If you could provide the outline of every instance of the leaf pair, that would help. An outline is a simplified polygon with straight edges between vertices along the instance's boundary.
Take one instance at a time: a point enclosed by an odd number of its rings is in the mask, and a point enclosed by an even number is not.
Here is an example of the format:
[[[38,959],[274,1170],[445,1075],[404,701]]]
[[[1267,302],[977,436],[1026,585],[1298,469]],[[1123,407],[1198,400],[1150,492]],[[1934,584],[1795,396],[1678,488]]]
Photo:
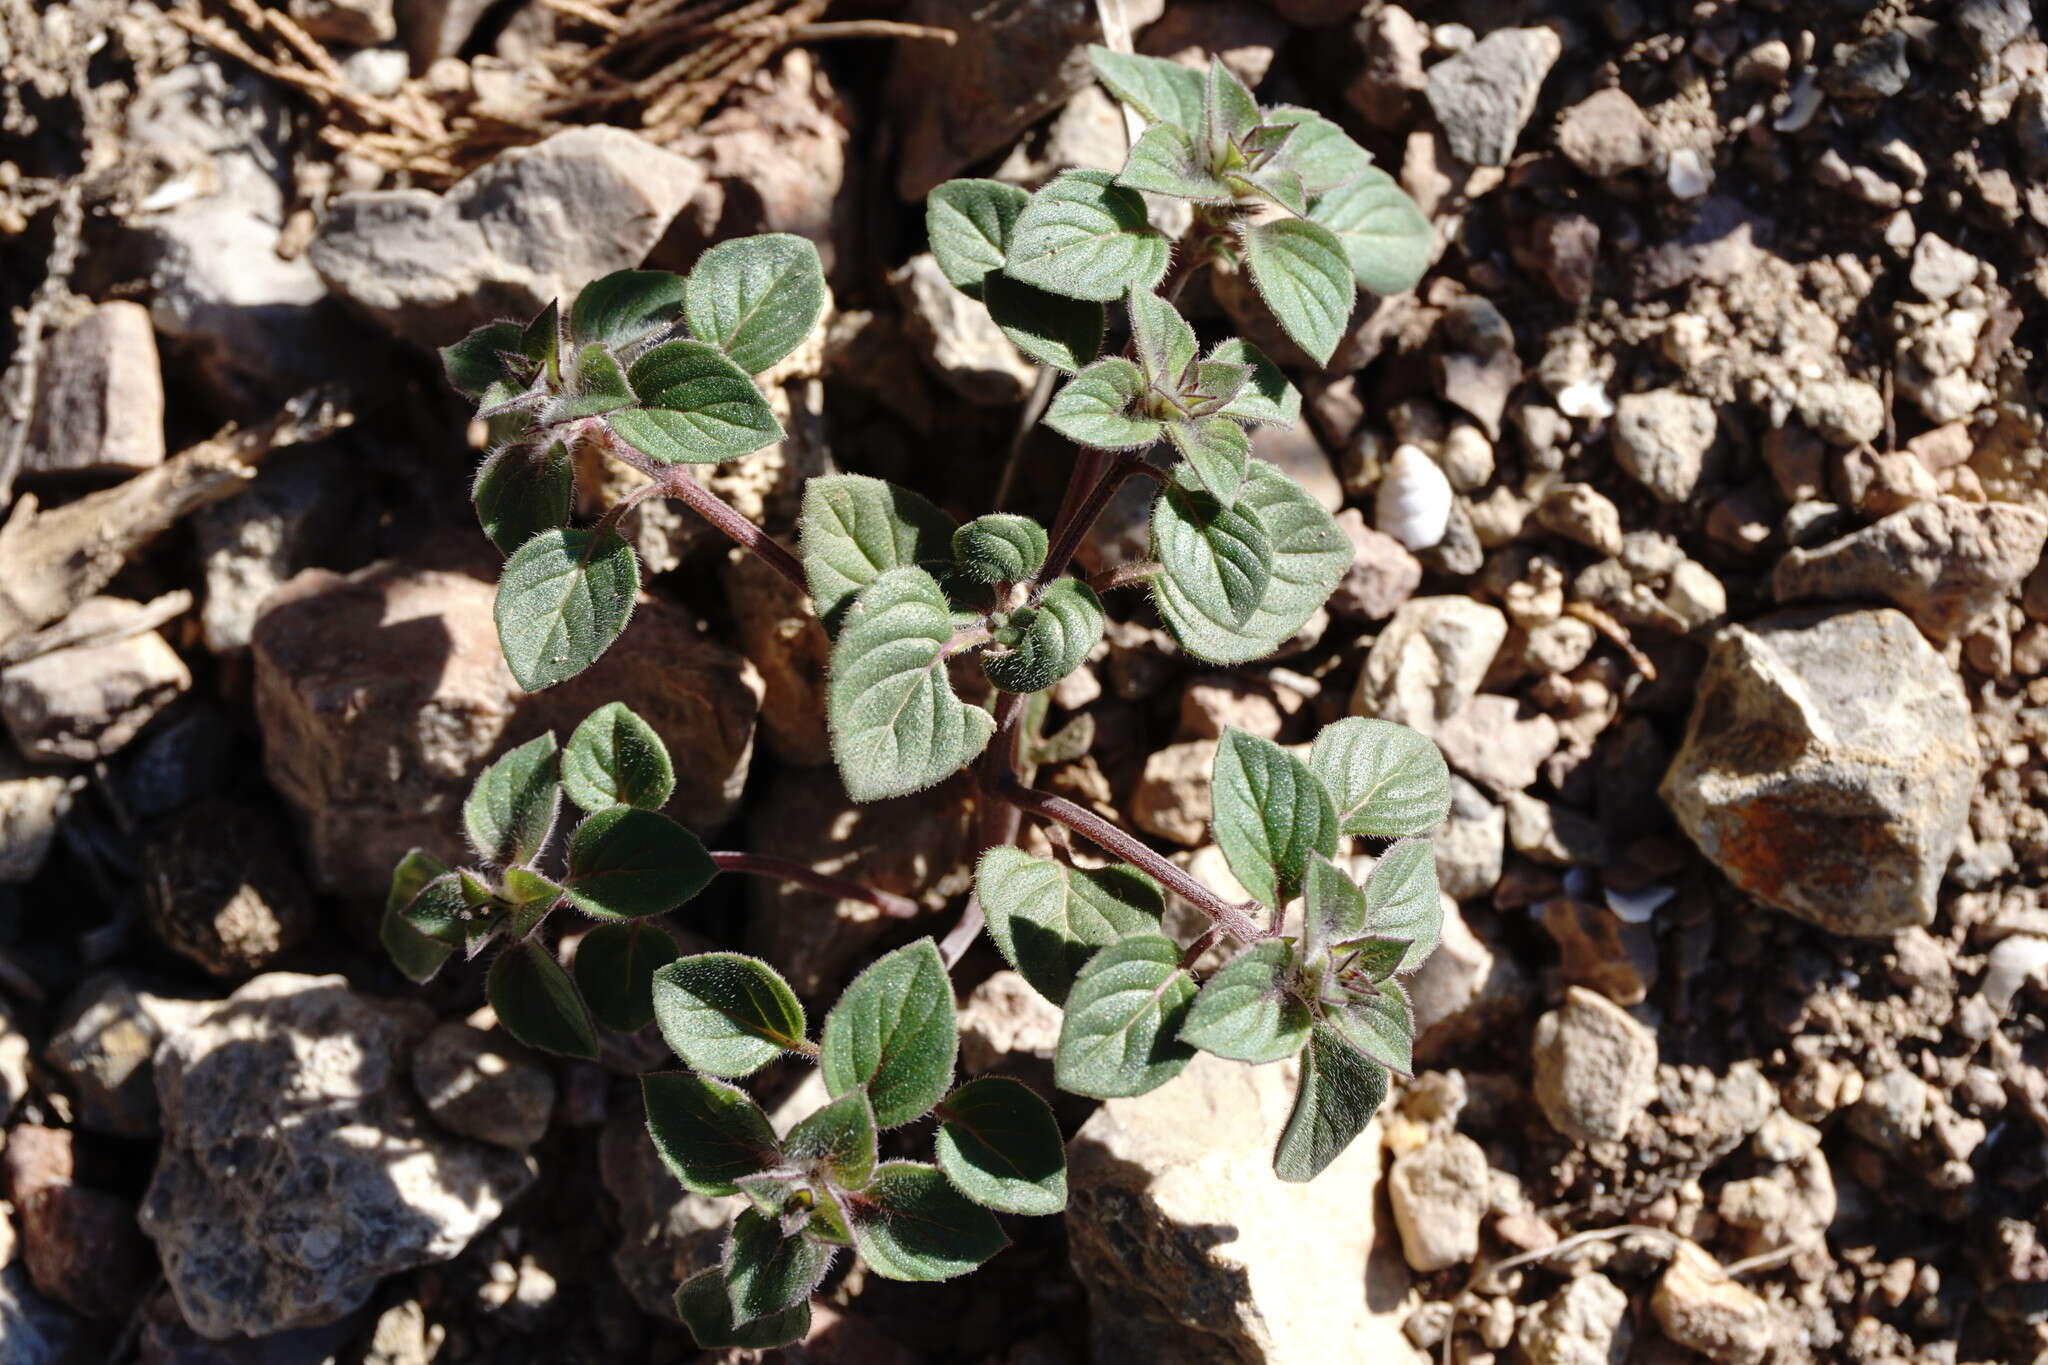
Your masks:
[[[1023,190],[994,180],[949,180],[932,191],[927,202],[927,230],[934,257],[951,284],[986,306],[993,321],[1020,351],[1037,362],[1072,374],[1099,356],[1107,321],[1100,301],[1070,296],[1066,290],[1049,290],[1005,270],[1022,216],[1032,197]]]

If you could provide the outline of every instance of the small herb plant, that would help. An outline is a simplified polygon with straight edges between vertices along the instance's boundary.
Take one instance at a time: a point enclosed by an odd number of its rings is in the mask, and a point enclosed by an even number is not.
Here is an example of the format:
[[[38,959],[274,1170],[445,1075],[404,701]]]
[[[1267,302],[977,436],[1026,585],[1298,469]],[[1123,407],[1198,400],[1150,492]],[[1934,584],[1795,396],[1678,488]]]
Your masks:
[[[775,876],[908,915],[917,907],[761,852],[712,852],[661,811],[676,781],[660,736],[618,702],[592,712],[563,746],[550,734],[510,751],[482,772],[462,811],[477,865],[455,870],[418,851],[397,868],[382,932],[390,954],[416,980],[495,944],[487,997],[508,1032],[539,1049],[593,1059],[601,1027],[631,1031],[653,1022],[687,1068],[643,1077],[648,1126],[661,1157],[689,1191],[744,1198],[720,1263],[682,1284],[676,1307],[702,1347],[783,1345],[806,1333],[810,1296],[843,1246],[887,1278],[939,1281],[975,1268],[1006,1244],[995,1213],[1052,1214],[1066,1204],[1063,1137],[1045,1100],[1006,1077],[954,1083],[957,1034],[950,967],[984,928],[1010,966],[1065,1014],[1054,1069],[1059,1088],[1097,1098],[1140,1095],[1169,1081],[1200,1050],[1255,1064],[1298,1058],[1298,1094],[1272,1163],[1281,1180],[1311,1180],[1359,1134],[1410,1057],[1414,1022],[1401,980],[1437,945],[1442,917],[1429,833],[1448,811],[1448,770],[1429,740],[1392,722],[1351,717],[1323,729],[1304,757],[1249,733],[1225,733],[1213,767],[1214,836],[1250,900],[1225,899],[1110,820],[1030,784],[1035,766],[1087,751],[1087,716],[1041,738],[1047,689],[1082,664],[1104,633],[1103,592],[1144,587],[1186,653],[1222,665],[1267,655],[1303,627],[1351,563],[1350,542],[1313,497],[1250,451],[1247,426],[1296,421],[1301,397],[1270,358],[1238,338],[1203,349],[1173,299],[1195,268],[1244,264],[1286,332],[1319,360],[1334,349],[1358,282],[1382,293],[1412,286],[1426,261],[1428,225],[1337,126],[1304,109],[1260,109],[1235,76],[1094,49],[1097,74],[1149,123],[1120,176],[1073,170],[1033,194],[991,181],[953,180],[929,196],[928,230],[938,263],[1030,356],[1071,375],[1043,419],[1079,447],[1063,510],[1052,526],[1000,511],[960,525],[914,491],[853,474],[809,480],[795,555],[689,478],[687,466],[744,456],[782,435],[755,379],[806,340],[828,297],[815,250],[790,235],[733,240],[707,251],[687,277],[626,270],[591,283],[567,312],[485,327],[443,352],[448,374],[492,431],[473,494],[483,529],[507,556],[495,607],[504,656],[523,687],[540,690],[586,669],[626,627],[640,575],[617,521],[641,497],[678,497],[809,594],[832,643],[828,722],[841,779],[856,801],[899,797],[971,767],[984,813],[974,893],[951,932],[888,952],[853,979],[814,1037],[802,1003],[770,964],[732,952],[683,955],[657,923],[725,870]],[[1152,558],[1084,580],[1067,573],[1078,544],[1119,486],[1153,479]],[[831,1101],[781,1135],[737,1082],[790,1053],[817,1063]],[[572,527],[572,450],[587,442],[649,479],[588,527]],[[1025,815],[1076,834],[1112,860],[1098,867],[1017,848]],[[1193,224],[1176,245],[1151,228],[1141,190],[1195,200]],[[564,907],[595,920],[565,972],[542,929]],[[933,1161],[882,1160],[881,1134],[930,1119]],[[1184,945],[1162,929],[1167,889],[1207,916],[1208,930]],[[1347,838],[1387,841],[1361,884],[1338,861]],[[1110,301],[1122,303],[1128,348],[1103,357]],[[955,691],[959,656],[977,660],[986,685]],[[1206,977],[1197,967],[1227,941],[1237,953]],[[564,795],[581,817],[559,838]]]

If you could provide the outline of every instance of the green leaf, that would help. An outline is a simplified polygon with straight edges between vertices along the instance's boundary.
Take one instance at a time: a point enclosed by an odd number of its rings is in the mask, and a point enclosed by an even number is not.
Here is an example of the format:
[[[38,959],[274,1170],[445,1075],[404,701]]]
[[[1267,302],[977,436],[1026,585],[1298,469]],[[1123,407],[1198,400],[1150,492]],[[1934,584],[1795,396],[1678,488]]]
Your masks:
[[[479,401],[478,414],[485,423],[487,444],[493,450],[513,444],[535,444],[538,427],[536,412],[547,401],[547,391],[520,387],[508,382],[499,382],[486,390]],[[528,363],[521,358],[517,363],[524,368]]]
[[[648,1130],[657,1153],[686,1190],[712,1198],[738,1193],[740,1180],[778,1164],[781,1155],[770,1122],[755,1101],[737,1087],[682,1071],[644,1073],[641,1078]]]
[[[563,526],[570,518],[573,490],[573,466],[566,443],[557,441],[548,445],[544,453],[538,446],[508,445],[488,457],[480,467],[470,492],[483,530],[500,552],[509,555],[539,532]]]
[[[717,871],[696,835],[658,812],[616,805],[588,816],[571,836],[566,891],[576,907],[598,918],[628,918],[665,913],[697,895]]]
[[[1326,600],[1354,559],[1351,544],[1333,518],[1291,479],[1263,461],[1251,461],[1234,511],[1255,519],[1264,528],[1273,552],[1269,578],[1251,615],[1236,624],[1228,601],[1195,596],[1170,574],[1153,579],[1156,605],[1182,646],[1197,657],[1218,664],[1243,663],[1267,654],[1292,637]],[[1175,471],[1173,482],[1184,494],[1195,485],[1191,472]],[[1153,517],[1154,557],[1158,559],[1162,512],[1156,506]],[[1168,512],[1169,520],[1186,524],[1186,517]],[[1193,534],[1182,524],[1174,534]]]
[[[657,927],[643,921],[599,925],[583,936],[578,945],[574,962],[574,979],[597,1020],[608,1028],[627,1033],[638,1031],[654,1019],[652,988],[654,973],[681,956],[675,942]]]
[[[560,353],[562,342],[562,325],[558,300],[553,300],[522,330],[520,348],[530,366],[529,373],[536,373],[547,388],[552,389],[560,383]]]
[[[783,1140],[785,1157],[806,1171],[816,1171],[844,1190],[860,1190],[870,1182],[877,1160],[877,1123],[866,1090],[853,1088],[800,1121]]]
[[[854,1209],[855,1245],[866,1266],[885,1278],[908,1281],[941,1281],[969,1272],[1003,1249],[1008,1241],[992,1214],[957,1191],[936,1167],[908,1161],[889,1161],[878,1166],[872,1185],[860,1193]]]
[[[1349,1045],[1375,1064],[1405,1076],[1413,1076],[1414,1018],[1409,998],[1399,981],[1387,980],[1380,983],[1373,994],[1356,996],[1341,1008],[1330,1011],[1324,1025],[1337,1031]]]
[[[1121,357],[1108,357],[1091,364],[1068,382],[1053,399],[1044,418],[1045,424],[1076,443],[1106,449],[1139,449],[1157,442],[1163,423],[1138,409],[1139,400],[1149,391],[1143,373],[1135,363]]]
[[[981,297],[987,277],[1003,268],[1014,223],[1031,196],[1019,187],[988,179],[956,179],[937,186],[927,195],[926,222],[928,237],[936,263],[949,282],[971,297]]]
[[[1221,414],[1247,386],[1251,378],[1251,366],[1204,359],[1194,366],[1193,401],[1188,408],[1190,416],[1202,417]]]
[[[761,374],[804,342],[818,324],[827,306],[827,289],[816,248],[808,239],[790,234],[766,234],[726,241],[703,253],[684,283],[684,315],[694,337],[721,348],[747,374]]]
[[[562,758],[562,782],[567,795],[584,811],[595,812],[618,803],[655,811],[668,801],[676,784],[672,761],[658,733],[622,703],[612,702],[593,711],[574,731]]]
[[[882,480],[858,475],[813,476],[805,485],[799,543],[811,594],[828,633],[836,634],[859,592],[889,570],[916,565],[936,567],[951,560],[954,521],[920,495]]]
[[[1313,1028],[1308,1047],[1303,1051],[1294,1107],[1276,1147],[1273,1166],[1280,1180],[1296,1183],[1307,1182],[1323,1171],[1365,1128],[1388,1093],[1388,1073],[1351,1047],[1339,1032],[1324,1022]]]
[[[1264,601],[1277,562],[1272,541],[1255,508],[1223,505],[1199,484],[1199,476],[1192,468],[1177,468],[1154,505],[1151,520],[1152,555],[1163,567],[1157,581],[1163,611],[1169,592],[1219,623],[1234,626],[1248,621]]]
[[[1203,130],[1204,80],[1202,73],[1163,59],[1116,52],[1109,48],[1091,44],[1087,52],[1096,76],[1115,97],[1154,123],[1170,123],[1192,136]]]
[[[805,1303],[825,1274],[831,1259],[830,1249],[801,1236],[785,1236],[778,1224],[751,1207],[740,1211],[729,1234],[722,1262],[734,1322],[748,1323],[778,1314]]]
[[[1263,198],[1293,214],[1306,214],[1308,199],[1299,175],[1281,165],[1268,165],[1256,169],[1237,172],[1228,177],[1229,187],[1240,196]]]
[[[954,632],[949,603],[931,576],[920,568],[892,568],[864,589],[845,618],[832,655],[828,717],[834,755],[847,792],[858,803],[912,793],[945,779],[979,754],[995,731],[989,712],[959,700],[952,691],[943,653]]]
[[[1334,945],[1334,952],[1342,967],[1347,989],[1353,988],[1348,980],[1356,975],[1375,987],[1400,970],[1411,940],[1368,935],[1345,940]]]
[[[1136,934],[1103,948],[1080,970],[1069,993],[1056,1056],[1055,1081],[1061,1090],[1100,1099],[1144,1094],[1176,1076],[1195,1051],[1178,1037],[1198,987],[1180,963],[1181,948],[1161,934]]]
[[[1198,343],[1194,330],[1169,302],[1150,290],[1132,290],[1127,302],[1134,350],[1143,372],[1155,387],[1164,392],[1177,393],[1189,376],[1198,356]]]
[[[627,624],[639,586],[637,560],[630,546],[615,532],[562,529],[542,531],[523,544],[506,562],[496,593],[495,615],[502,651],[515,678],[526,691],[538,691],[577,675],[600,657]]]
[[[1106,312],[1102,302],[1069,298],[1000,274],[989,275],[984,283],[982,300],[991,318],[1007,338],[1030,359],[1066,373],[1076,373],[1099,357],[1106,328]]]
[[[1183,1041],[1217,1056],[1255,1064],[1281,1060],[1302,1050],[1314,1019],[1296,981],[1292,943],[1275,939],[1251,945],[1207,980],[1199,993],[1179,1034]]]
[[[994,513],[982,516],[957,529],[952,538],[952,553],[961,570],[975,581],[989,584],[1022,582],[1029,579],[1043,565],[1048,549],[1047,531],[1031,518],[1013,514]]]
[[[897,1127],[924,1115],[946,1092],[951,1080],[958,1043],[952,987],[946,966],[931,938],[924,938],[879,958],[852,981],[828,1017],[822,1035],[821,1069],[828,1091],[836,1096],[864,1086],[873,1106],[875,1122],[882,1128]]]
[[[1252,895],[1270,907],[1280,908],[1300,893],[1312,853],[1334,856],[1339,830],[1331,799],[1304,763],[1273,742],[1230,727],[1222,736],[1214,764],[1212,784],[1215,836],[1235,876]]]
[[[473,877],[458,871],[437,875],[426,881],[397,912],[397,919],[414,933],[427,940],[446,945],[462,945],[468,938],[473,924],[479,919],[478,910],[489,902],[489,892]],[[395,878],[393,895],[398,891]]]
[[[1302,218],[1272,220],[1252,225],[1243,234],[1251,276],[1258,291],[1288,336],[1318,363],[1326,365],[1342,338],[1355,299],[1355,281],[1342,245],[1330,230]]]
[[[1338,721],[1320,731],[1311,749],[1309,765],[1333,797],[1344,834],[1386,838],[1430,832],[1447,817],[1451,800],[1448,768],[1439,748],[1418,730],[1379,718],[1350,717]]]
[[[548,878],[523,867],[514,867],[506,869],[502,892],[510,907],[507,926],[507,936],[516,939],[528,937],[545,919],[562,899],[562,888]]]
[[[481,771],[462,806],[466,835],[481,858],[502,868],[530,863],[541,853],[553,828],[560,798],[560,758],[552,731],[507,752]]]
[[[1224,203],[1232,199],[1232,190],[1214,171],[1206,148],[1199,148],[1186,131],[1171,123],[1159,122],[1146,129],[1131,149],[1125,165],[1116,178],[1118,186],[1207,203]]]
[[[1433,244],[1433,228],[1412,199],[1382,170],[1369,166],[1353,181],[1324,193],[1310,204],[1308,216],[1335,234],[1358,285],[1378,295],[1396,294],[1414,288],[1428,268]]]
[[[1166,434],[1211,496],[1227,509],[1234,501],[1242,485],[1250,455],[1250,443],[1242,428],[1226,416],[1209,416],[1191,420],[1177,419],[1166,423]]]
[[[1367,909],[1366,928],[1375,935],[1411,941],[1399,971],[1418,967],[1440,941],[1443,913],[1433,847],[1427,839],[1404,838],[1385,850],[1368,876],[1364,888]]]
[[[431,979],[452,953],[452,946],[429,937],[406,920],[404,911],[429,883],[447,873],[446,865],[421,849],[413,849],[395,866],[380,927],[380,942],[401,972],[414,982],[423,983]]]
[[[1106,621],[1101,603],[1094,590],[1079,580],[1064,576],[1046,587],[1035,606],[1024,606],[1004,614],[996,638],[1007,648],[982,655],[982,665],[991,682],[1007,692],[1029,693],[1049,687],[1082,665],[1103,634]]]
[[[446,377],[451,386],[473,400],[481,400],[492,385],[505,384],[516,390],[524,388],[531,372],[524,360],[522,341],[523,329],[514,322],[497,322],[479,328],[440,351]]]
[[[733,1348],[764,1350],[790,1345],[802,1340],[810,1331],[811,1309],[807,1300],[777,1314],[736,1325],[723,1271],[716,1265],[691,1277],[679,1287],[675,1299],[676,1313],[690,1331],[698,1347],[706,1351]]]
[[[1227,416],[1254,423],[1291,426],[1301,417],[1301,395],[1275,363],[1256,347],[1238,338],[1231,338],[1217,345],[1209,354],[1208,361],[1249,366],[1247,382],[1220,412]]]
[[[1304,886],[1304,931],[1305,953],[1311,961],[1332,945],[1357,936],[1365,932],[1366,904],[1363,892],[1354,881],[1320,852],[1311,854]]]
[[[604,345],[590,344],[577,353],[573,376],[569,377],[564,394],[547,412],[553,421],[566,421],[601,415],[631,406],[636,400],[636,396],[618,362]]]
[[[1068,171],[1034,194],[1015,222],[1005,273],[1025,282],[1068,297],[1106,301],[1123,297],[1130,288],[1150,289],[1165,275],[1170,253],[1168,241],[1150,226],[1144,202],[1136,191],[1117,186],[1108,172],[1089,170]]]
[[[715,1076],[736,1078],[751,1074],[786,1051],[800,1049],[807,1028],[802,1007],[782,977],[760,960],[735,953],[715,952],[682,958],[654,972],[652,992],[655,1016],[666,1044],[689,1066]]]
[[[486,982],[487,1000],[500,1022],[520,1043],[556,1054],[593,1060],[597,1057],[597,1039],[589,1011],[570,978],[546,947],[531,940],[511,943],[493,960]]]
[[[942,1100],[935,1155],[940,1169],[955,1188],[978,1204],[1005,1212],[1037,1216],[1061,1212],[1067,1203],[1065,1148],[1057,1121],[1046,1102],[1022,1082],[1002,1077],[985,1077],[964,1084]]]
[[[1033,988],[1055,1004],[1064,1004],[1077,974],[1097,950],[1134,934],[1157,932],[1164,909],[1162,894],[1155,881],[1135,869],[1119,863],[1100,868],[1081,868],[1027,854],[1015,847],[999,846],[986,851],[977,865],[975,887],[987,919],[989,934],[1005,958]]]
[[[683,281],[673,273],[627,269],[614,272],[587,284],[578,295],[571,309],[570,333],[580,344],[601,344],[616,351],[626,351],[672,325],[681,314],[684,294]]]
[[[635,361],[629,373],[631,386],[643,406],[615,412],[606,417],[611,429],[631,446],[662,463],[712,463],[749,454],[783,437],[783,428],[747,372],[717,348],[703,341],[675,340],[658,344]]]
[[[1219,59],[1212,56],[1205,83],[1205,137],[1210,164],[1222,169],[1238,158],[1236,149],[1246,143],[1262,121],[1256,100],[1249,88]]]
[[[1264,111],[1262,117],[1270,124],[1291,125],[1293,130],[1280,146],[1271,163],[1294,173],[1309,196],[1322,195],[1345,185],[1373,169],[1371,155],[1348,136],[1337,124],[1308,109],[1279,105]]]

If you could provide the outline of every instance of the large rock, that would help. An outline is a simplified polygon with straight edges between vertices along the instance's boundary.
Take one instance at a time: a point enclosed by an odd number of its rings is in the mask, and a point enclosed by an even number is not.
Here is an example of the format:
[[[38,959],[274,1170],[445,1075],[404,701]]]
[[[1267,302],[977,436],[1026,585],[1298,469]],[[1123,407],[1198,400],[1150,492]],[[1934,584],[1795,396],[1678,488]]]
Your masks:
[[[1660,793],[1688,834],[1737,886],[1779,908],[1834,932],[1877,936],[1931,921],[1943,872],[1965,824],[1978,768],[1969,710],[1959,679],[1904,617],[1895,611],[1798,609],[1727,628],[1714,637],[1685,741],[1664,778]]]
[[[1518,138],[1532,114],[1545,77],[1562,52],[1562,41],[1554,30],[1546,28],[1500,28],[1465,51],[1428,69],[1426,97],[1443,128],[1453,153],[1462,161],[1482,166],[1505,166],[1513,155]]]
[[[163,463],[166,451],[163,430],[164,397],[155,339],[147,309],[133,301],[117,300],[100,305],[50,339],[38,371],[39,384],[23,460],[24,469],[35,471],[135,471]]]
[[[621,638],[597,664],[569,682],[533,696],[521,692],[502,659],[492,614],[494,586],[462,569],[392,561],[344,577],[322,569],[301,573],[267,601],[252,638],[257,710],[265,739],[265,767],[274,785],[295,804],[306,827],[313,879],[329,891],[379,895],[394,861],[414,846],[453,852],[461,847],[458,811],[472,777],[490,757],[551,727],[564,740],[587,713],[607,701],[622,700],[651,723],[670,748],[679,781],[668,813],[700,830],[717,825],[731,813],[748,771],[761,687],[746,659],[703,634],[683,610],[660,600],[643,600]]]
[[[1031,392],[1039,368],[1022,354],[997,325],[983,305],[954,288],[941,271],[932,253],[920,253],[888,277],[904,308],[910,334],[928,365],[950,388],[971,403],[1000,406],[1016,405]]]
[[[1351,714],[1391,720],[1433,734],[1475,695],[1508,631],[1507,619],[1497,608],[1460,596],[1414,598],[1400,608],[1372,646],[1352,697]]]
[[[1947,497],[1914,504],[1846,536],[1811,549],[1792,548],[1779,561],[1773,573],[1772,588],[1778,600],[1888,600],[1912,616],[1924,632],[1939,643],[1961,633],[1996,604],[2037,565],[2048,537],[2048,515],[2012,503],[1970,503]]]
[[[1399,1328],[1408,1307],[1408,1276],[1392,1239],[1374,1226],[1381,1153],[1375,1124],[1311,1184],[1280,1183],[1270,1169],[1273,1146],[1290,1110],[1295,1063],[1250,1067],[1203,1054],[1171,1083],[1145,1096],[1108,1101],[1080,1130],[1069,1147],[1070,1200],[1065,1216],[1072,1264],[1092,1298],[1092,1358],[1098,1362],[1170,1360],[1187,1365],[1319,1365],[1343,1359],[1418,1365],[1425,1360]]]
[[[395,334],[426,346],[443,346],[483,323],[507,316],[523,320],[558,298],[566,305],[581,285],[610,272],[639,265],[705,179],[696,163],[655,147],[625,129],[597,126],[565,130],[532,147],[507,150],[444,194],[405,188],[337,196],[307,256],[333,290],[369,313]]]
[[[378,1003],[349,992],[343,977],[261,976],[164,1041],[155,1060],[165,1144],[139,1216],[144,1230],[156,1241],[167,1280],[186,1321],[203,1336],[259,1335],[333,1321],[360,1307],[383,1276],[452,1258],[533,1180],[531,1162],[490,1145],[447,1136],[425,1121],[404,1077],[408,1043],[432,1024],[431,1012],[413,1002]]]

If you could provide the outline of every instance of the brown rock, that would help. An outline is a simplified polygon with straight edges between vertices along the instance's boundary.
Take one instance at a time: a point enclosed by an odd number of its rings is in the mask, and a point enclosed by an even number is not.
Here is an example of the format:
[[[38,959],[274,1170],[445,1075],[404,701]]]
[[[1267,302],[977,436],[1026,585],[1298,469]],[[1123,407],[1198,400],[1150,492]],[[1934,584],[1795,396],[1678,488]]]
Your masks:
[[[40,1190],[71,1185],[75,1171],[72,1132],[23,1122],[9,1130],[4,1155],[5,1188],[8,1198],[18,1205]]]
[[[1655,940],[1647,925],[1627,924],[1605,906],[1567,897],[1544,902],[1539,908],[1540,922],[1559,948],[1562,978],[1570,985],[1583,986],[1624,1007],[1641,1004],[1657,975]]]
[[[1230,674],[1209,674],[1191,679],[1183,689],[1179,711],[1179,738],[1217,741],[1227,728],[1236,728],[1266,739],[1277,739],[1292,707],[1285,706],[1278,690],[1267,684]]]
[[[1533,1048],[1535,1096],[1552,1126],[1561,1134],[1577,1142],[1620,1141],[1656,1094],[1657,1043],[1654,1034],[1605,998],[1573,985],[1567,988],[1565,1004],[1538,1019]]]
[[[1344,509],[1335,518],[1354,546],[1354,560],[1328,601],[1328,610],[1338,618],[1371,621],[1388,618],[1413,596],[1422,581],[1422,563],[1395,538],[1367,525],[1363,513],[1356,509]]]
[[[741,647],[762,678],[761,731],[770,750],[781,763],[814,769],[833,762],[825,721],[830,643],[808,597],[756,555],[730,554],[721,569],[721,580],[731,606]]]
[[[218,977],[249,975],[269,967],[312,929],[314,911],[293,851],[291,831],[273,810],[218,799],[202,801],[173,816],[144,848],[146,906],[151,926],[166,945]]]
[[[1536,783],[1543,763],[1558,748],[1559,732],[1555,719],[1511,697],[1480,693],[1437,729],[1435,738],[1449,765],[1505,798]]]
[[[1516,241],[1514,259],[1526,270],[1542,279],[1559,298],[1570,303],[1583,303],[1592,297],[1599,260],[1601,237],[1599,226],[1590,218],[1577,212],[1543,214],[1528,226],[1526,236]]]
[[[1633,99],[1619,87],[1599,91],[1567,110],[1560,119],[1555,138],[1557,147],[1582,173],[1603,180],[1647,166],[1657,153],[1655,131]]]
[[[1762,453],[1779,491],[1789,503],[1820,498],[1824,488],[1826,447],[1818,438],[1801,426],[1775,427],[1765,434],[1761,445]]]
[[[0,714],[22,755],[30,760],[87,762],[113,755],[193,683],[189,669],[160,633],[152,630],[99,644],[82,644],[55,650],[0,671]],[[118,628],[122,622],[143,613],[141,604],[105,597],[87,600],[66,617],[67,624],[92,628]]]
[[[1247,0],[1174,0],[1157,20],[1145,28],[1137,44],[1138,52],[1206,70],[1211,56],[1217,59],[1254,90],[1262,83],[1274,59],[1275,51],[1287,38],[1287,26],[1268,5]]]
[[[16,1200],[16,1218],[19,1224],[21,1258],[38,1290],[89,1318],[118,1320],[128,1316],[157,1273],[155,1260],[136,1223],[134,1204],[115,1195],[69,1183],[45,1185]]]
[[[1404,126],[1416,108],[1427,83],[1423,59],[1429,48],[1429,31],[1406,10],[1396,5],[1386,5],[1353,26],[1366,57],[1359,73],[1346,88],[1345,100],[1370,123],[1389,130]]]
[[[1217,750],[1216,740],[1199,740],[1168,745],[1149,756],[1131,800],[1131,819],[1143,830],[1191,849],[1206,842],[1212,813],[1209,779]]]
[[[1064,1013],[1032,988],[1020,974],[1006,969],[993,974],[971,991],[959,1009],[960,1060],[963,1071],[970,1076],[999,1072],[1033,1080],[1042,1078],[1049,1082]]]
[[[40,362],[38,390],[22,464],[27,471],[133,471],[160,465],[167,455],[163,432],[164,398],[156,344],[147,309],[138,303],[122,300],[99,304],[77,322],[50,337]]]
[[[1746,1286],[1729,1278],[1715,1260],[1697,1246],[1687,1242],[1671,1260],[1652,1297],[1652,1309],[1665,1335],[1680,1346],[1696,1351],[1717,1365],[1757,1365],[1770,1354],[1774,1336],[1770,1313],[1764,1301]]]

